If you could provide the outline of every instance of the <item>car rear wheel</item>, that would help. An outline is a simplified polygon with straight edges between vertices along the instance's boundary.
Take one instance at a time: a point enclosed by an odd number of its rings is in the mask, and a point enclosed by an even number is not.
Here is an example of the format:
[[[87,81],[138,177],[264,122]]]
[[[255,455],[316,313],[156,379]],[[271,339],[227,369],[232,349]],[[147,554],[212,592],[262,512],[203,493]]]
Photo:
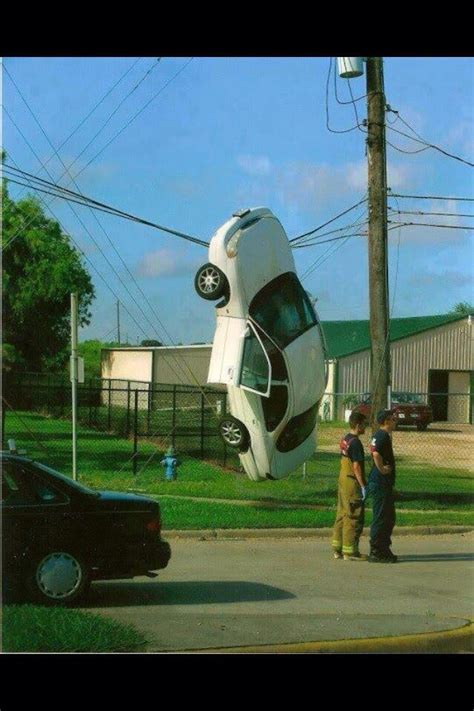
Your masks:
[[[223,272],[217,267],[211,263],[207,263],[200,268],[196,274],[195,279],[195,288],[199,296],[207,300],[216,300],[224,296],[228,287],[227,279]]]
[[[416,426],[418,431],[424,431],[427,429],[428,425],[427,423],[418,423]]]
[[[219,427],[219,432],[222,439],[226,445],[235,449],[242,451],[248,448],[250,438],[249,437],[248,431],[244,424],[236,418],[228,416],[221,420]]]
[[[77,601],[84,596],[90,586],[90,572],[84,560],[79,555],[59,549],[55,550],[43,551],[35,556],[30,567],[27,583],[29,591],[36,601],[49,605],[66,605]]]

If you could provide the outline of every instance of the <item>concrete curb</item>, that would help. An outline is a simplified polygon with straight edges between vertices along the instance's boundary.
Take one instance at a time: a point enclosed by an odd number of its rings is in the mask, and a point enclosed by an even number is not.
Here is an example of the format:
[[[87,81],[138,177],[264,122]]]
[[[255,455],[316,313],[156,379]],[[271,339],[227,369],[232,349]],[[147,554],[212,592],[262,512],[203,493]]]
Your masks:
[[[431,633],[421,633],[396,637],[390,637],[297,643],[264,645],[242,647],[233,647],[193,650],[181,650],[181,652],[194,653],[321,653],[355,654],[360,653],[410,654],[417,653],[474,653],[474,638],[472,621],[466,620],[466,624],[457,629]]]
[[[256,538],[311,538],[328,539],[331,535],[332,527],[325,528],[298,528],[248,529],[244,528],[240,529],[176,530],[163,530],[164,539],[186,539],[209,540],[239,539]],[[467,526],[444,526],[417,526],[395,527],[393,536],[416,536],[450,534],[463,534],[472,532],[474,528]],[[368,534],[369,529],[365,529],[363,533]]]

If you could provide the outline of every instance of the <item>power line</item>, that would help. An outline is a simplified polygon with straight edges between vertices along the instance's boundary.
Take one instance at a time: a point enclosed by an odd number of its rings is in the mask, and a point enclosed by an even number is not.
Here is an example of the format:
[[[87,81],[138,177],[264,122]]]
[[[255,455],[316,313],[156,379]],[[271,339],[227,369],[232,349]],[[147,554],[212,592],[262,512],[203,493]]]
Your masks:
[[[356,222],[350,225],[346,225],[346,226],[337,230],[333,230],[329,232],[319,235],[318,238],[312,241],[309,241],[295,245],[293,245],[292,249],[300,249],[313,246],[317,246],[334,240],[330,239],[331,240],[321,240],[320,237],[339,232],[347,232],[348,229],[356,229],[360,227],[363,227],[369,223],[367,219],[361,222]],[[339,239],[342,237],[332,238],[335,239]],[[344,235],[341,236],[344,237]]]
[[[114,207],[88,197],[82,193],[76,192],[58,185],[55,183],[35,176],[18,168],[5,164],[6,172],[19,173],[26,178],[52,188],[57,192],[51,192],[41,187],[30,185],[31,188],[47,194],[85,206],[103,212],[127,219],[168,233],[197,244],[208,247],[209,243],[201,239],[147,220],[126,212]],[[14,179],[8,177],[9,182],[16,183]]]
[[[449,152],[442,148],[423,139],[421,140],[410,135],[393,127],[392,125],[385,123],[385,126],[392,131],[409,139],[418,143],[424,144],[426,146],[435,150],[448,157],[452,158],[469,166],[474,168],[474,163],[471,162],[459,156]]]
[[[42,163],[38,173],[44,168],[61,149],[84,124],[95,111],[124,79],[141,59],[140,57],[134,61],[131,65],[112,86],[99,100],[66,138],[61,143],[44,163]],[[10,77],[12,79],[5,65],[3,65]]]
[[[388,222],[394,225],[407,226],[420,226],[440,228],[454,229],[469,230],[474,230],[474,226],[469,226],[449,225],[428,223],[412,222],[396,222],[388,219]]]
[[[406,198],[413,199],[421,199],[438,200],[457,201],[461,201],[474,202],[474,198],[459,197],[441,196],[412,195],[407,195],[389,192],[388,197]]]
[[[388,209],[395,213],[400,214],[425,215],[424,216],[434,215],[437,216],[446,216],[461,217],[474,218],[474,214],[453,213],[443,212],[435,212],[431,211],[427,212],[421,211],[408,211],[396,210],[390,206],[388,206]]]
[[[76,175],[76,178],[100,155],[146,108],[170,85],[186,68],[195,57],[191,57],[154,95],[149,101],[145,103],[139,111],[135,113],[129,121],[104,145],[102,149],[95,154],[81,169]]]
[[[290,244],[302,239],[317,232],[346,214],[365,202],[367,201],[367,197],[365,197],[358,202],[337,215],[329,220],[308,232],[304,233],[289,240]]]
[[[329,131],[333,133],[340,134],[347,133],[358,129],[360,125],[357,125],[348,129],[340,130],[332,129],[329,124],[329,85],[331,73],[333,59],[334,58],[330,57],[327,79],[326,84],[326,126]]]

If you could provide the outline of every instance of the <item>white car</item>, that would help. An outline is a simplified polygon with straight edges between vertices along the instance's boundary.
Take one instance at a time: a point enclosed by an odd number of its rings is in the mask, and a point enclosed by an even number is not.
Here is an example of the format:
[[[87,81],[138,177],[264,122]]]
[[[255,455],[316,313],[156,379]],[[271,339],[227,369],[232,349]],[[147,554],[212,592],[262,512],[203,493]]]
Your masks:
[[[221,299],[216,308],[217,321],[208,376],[208,383],[223,383],[227,385],[230,414],[224,416],[219,425],[220,435],[227,445],[238,450],[241,463],[249,478],[255,481],[281,478],[293,471],[313,454],[316,446],[315,429],[318,409],[326,384],[324,341],[318,317],[310,299],[298,279],[290,244],[282,225],[268,208],[256,208],[236,212],[212,237],[209,248],[209,262],[199,269],[195,278],[195,288],[200,296],[209,300]]]

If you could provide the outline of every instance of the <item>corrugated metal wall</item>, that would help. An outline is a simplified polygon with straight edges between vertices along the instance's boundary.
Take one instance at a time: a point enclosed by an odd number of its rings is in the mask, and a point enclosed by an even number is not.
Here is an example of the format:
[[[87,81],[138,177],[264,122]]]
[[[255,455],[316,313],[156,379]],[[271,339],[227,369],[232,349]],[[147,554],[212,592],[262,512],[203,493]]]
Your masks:
[[[472,328],[467,319],[449,324],[397,341],[391,345],[392,369],[392,390],[424,393],[428,392],[428,376],[430,368],[451,371],[474,370],[472,339]],[[369,391],[370,377],[370,350],[339,359],[338,391],[345,393],[362,393]]]

